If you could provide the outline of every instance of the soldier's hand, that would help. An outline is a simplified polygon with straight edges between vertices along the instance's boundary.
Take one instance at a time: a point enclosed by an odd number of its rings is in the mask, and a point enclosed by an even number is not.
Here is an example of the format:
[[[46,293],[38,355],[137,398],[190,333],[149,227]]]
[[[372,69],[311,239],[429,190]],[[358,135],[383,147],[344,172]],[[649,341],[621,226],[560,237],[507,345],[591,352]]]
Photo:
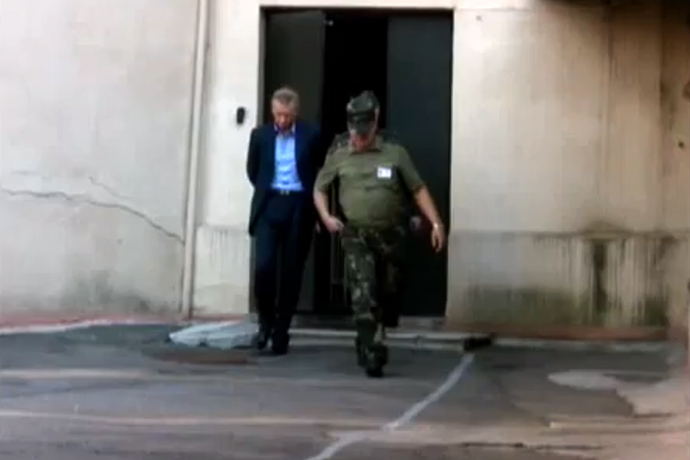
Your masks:
[[[337,217],[331,215],[324,219],[323,218],[323,223],[327,230],[332,233],[337,233],[343,229],[344,225]]]
[[[437,224],[433,226],[431,233],[431,244],[434,251],[438,253],[442,251],[445,246],[446,242],[446,238],[444,230],[442,225]]]

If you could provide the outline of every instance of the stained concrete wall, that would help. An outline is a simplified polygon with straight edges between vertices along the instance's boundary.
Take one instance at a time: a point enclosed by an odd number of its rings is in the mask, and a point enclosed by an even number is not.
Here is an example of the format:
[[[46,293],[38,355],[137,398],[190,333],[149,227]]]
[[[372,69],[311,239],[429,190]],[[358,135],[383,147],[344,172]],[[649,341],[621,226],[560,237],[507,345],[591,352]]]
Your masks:
[[[459,11],[456,16],[455,67],[456,72],[453,151],[453,230],[451,241],[449,320],[456,324],[491,323],[544,331],[550,326],[605,326],[611,328],[681,324],[686,302],[685,280],[690,276],[690,101],[682,92],[690,74],[690,33],[687,4],[678,1],[621,2],[611,9],[591,3],[543,2],[521,10]]]
[[[0,4],[0,315],[47,312],[113,314],[128,312],[177,311],[179,307],[182,260],[182,234],[197,2],[193,0],[3,0]]]

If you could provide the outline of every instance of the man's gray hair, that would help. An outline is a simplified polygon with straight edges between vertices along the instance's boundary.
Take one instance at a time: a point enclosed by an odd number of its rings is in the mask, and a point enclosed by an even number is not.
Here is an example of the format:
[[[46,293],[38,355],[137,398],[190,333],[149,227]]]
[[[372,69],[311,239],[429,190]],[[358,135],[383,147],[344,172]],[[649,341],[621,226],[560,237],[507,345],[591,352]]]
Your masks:
[[[287,106],[292,106],[296,109],[300,108],[299,107],[299,96],[297,92],[293,89],[289,87],[285,86],[278,89],[273,93],[272,100],[280,103]]]

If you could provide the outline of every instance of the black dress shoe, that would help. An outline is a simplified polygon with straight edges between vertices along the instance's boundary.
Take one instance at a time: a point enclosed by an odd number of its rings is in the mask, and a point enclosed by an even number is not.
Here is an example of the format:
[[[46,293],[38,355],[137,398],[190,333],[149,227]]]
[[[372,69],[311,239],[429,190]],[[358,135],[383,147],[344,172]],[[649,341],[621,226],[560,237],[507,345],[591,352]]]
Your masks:
[[[289,344],[290,338],[287,333],[274,333],[272,339],[272,352],[276,355],[284,355],[288,353],[289,349]]]
[[[255,343],[257,350],[261,351],[266,348],[271,337],[271,333],[270,328],[261,327],[255,339]]]
[[[367,367],[366,369],[366,373],[367,377],[372,378],[382,378],[384,374],[383,371],[383,367]]]
[[[491,334],[487,336],[469,337],[463,343],[463,348],[465,352],[476,351],[485,348],[491,347],[494,342],[494,338]]]

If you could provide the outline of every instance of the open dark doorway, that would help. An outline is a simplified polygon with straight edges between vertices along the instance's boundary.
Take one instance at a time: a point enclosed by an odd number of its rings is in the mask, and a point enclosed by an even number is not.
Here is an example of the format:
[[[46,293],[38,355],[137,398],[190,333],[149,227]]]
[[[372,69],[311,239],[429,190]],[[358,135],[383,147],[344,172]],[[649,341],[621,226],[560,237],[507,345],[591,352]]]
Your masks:
[[[325,16],[325,35],[321,120],[321,128],[329,138],[336,134],[341,133],[346,130],[345,115],[345,107],[349,99],[366,90],[374,91],[380,102],[382,107],[386,107],[387,85],[387,57],[388,51],[387,28],[387,17],[377,13],[357,11],[326,11]],[[385,125],[385,109],[382,113],[382,125]]]
[[[270,119],[270,93],[279,86],[287,84],[295,88],[301,95],[301,117],[319,124],[327,140],[346,130],[345,107],[349,99],[364,90],[373,90],[381,104],[381,127],[393,132],[407,148],[430,189],[446,222],[449,214],[452,32],[452,14],[445,12],[366,10],[265,10],[264,112],[266,120]],[[338,316],[349,313],[343,277],[342,255],[337,237],[318,233],[306,269],[299,312]],[[445,314],[447,275],[447,258],[432,255],[427,241],[410,239],[412,259],[408,265],[403,315],[437,317]]]
[[[346,130],[345,107],[350,99],[365,90],[372,90],[377,96],[382,108],[386,107],[387,92],[387,17],[370,11],[326,11],[325,16],[325,35],[322,101],[320,122],[322,131],[328,140]],[[343,258],[338,238],[327,235],[317,235],[315,243],[315,294],[315,311],[321,315],[341,315],[349,312],[346,290],[344,284]],[[331,206],[335,206],[337,190],[333,190]],[[381,110],[382,125],[385,124],[386,112]]]

